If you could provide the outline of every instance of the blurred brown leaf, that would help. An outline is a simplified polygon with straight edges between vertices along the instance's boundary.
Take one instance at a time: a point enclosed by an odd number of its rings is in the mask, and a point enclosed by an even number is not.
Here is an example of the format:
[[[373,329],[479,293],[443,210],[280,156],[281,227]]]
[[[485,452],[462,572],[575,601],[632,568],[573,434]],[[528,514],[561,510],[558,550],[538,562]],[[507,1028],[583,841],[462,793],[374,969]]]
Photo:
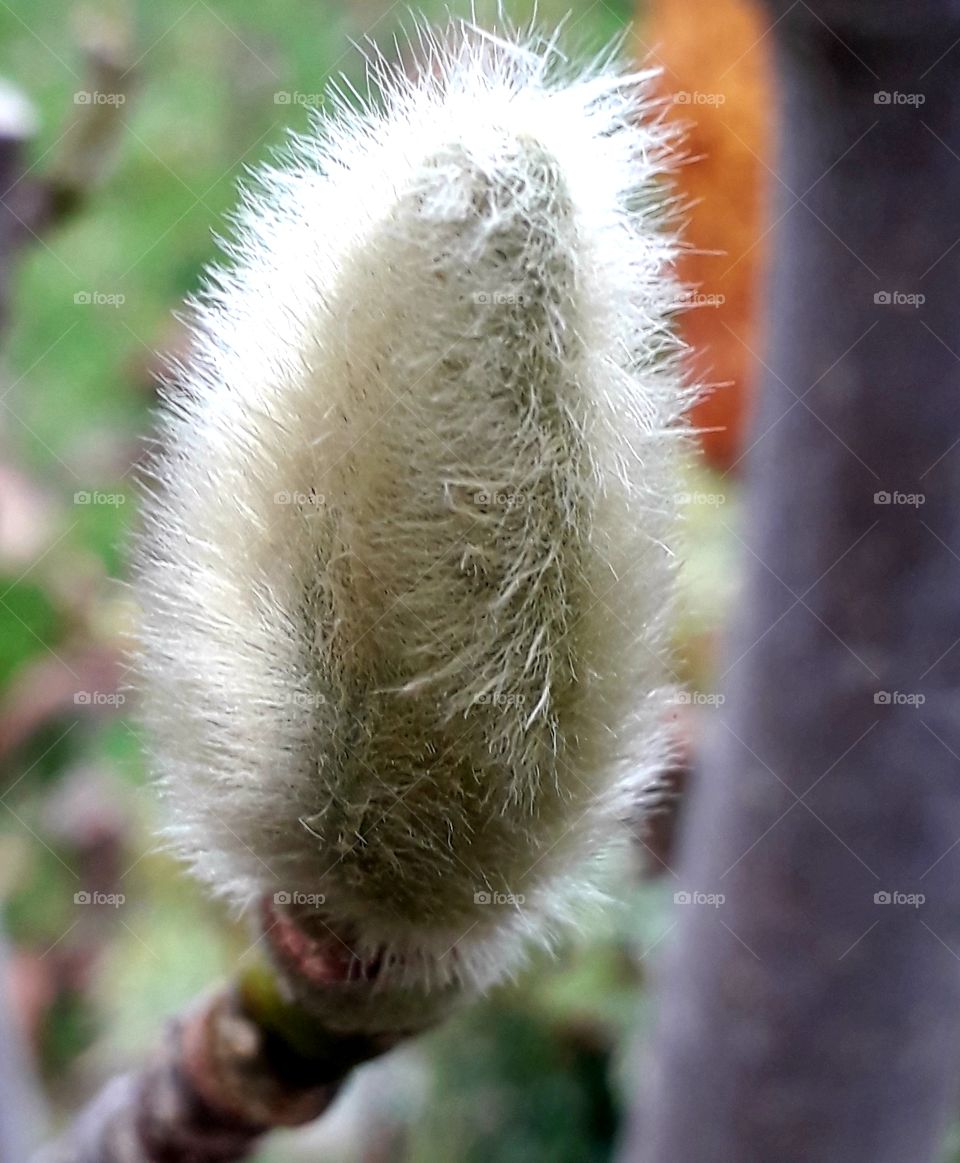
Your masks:
[[[765,228],[764,189],[772,135],[772,73],[761,14],[749,0],[651,0],[644,7],[642,58],[652,51],[656,62],[664,68],[660,94],[669,101],[669,116],[685,128],[685,151],[691,160],[680,167],[676,176],[681,198],[689,205],[689,224],[684,236],[694,251],[682,255],[678,274],[694,295],[707,297],[682,315],[681,330],[693,353],[693,370],[698,382],[716,385],[695,407],[692,418],[699,429],[706,457],[717,469],[728,470],[742,452],[744,422],[754,390],[757,367],[759,281],[766,252],[762,236]]]

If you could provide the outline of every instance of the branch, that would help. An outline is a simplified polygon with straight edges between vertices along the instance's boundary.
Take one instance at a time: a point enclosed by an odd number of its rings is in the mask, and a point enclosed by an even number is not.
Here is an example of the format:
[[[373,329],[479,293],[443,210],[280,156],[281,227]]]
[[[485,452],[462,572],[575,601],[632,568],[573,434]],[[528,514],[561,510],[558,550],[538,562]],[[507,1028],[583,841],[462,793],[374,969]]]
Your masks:
[[[209,997],[172,1025],[164,1043],[139,1071],[114,1079],[76,1120],[61,1141],[41,1152],[34,1163],[159,1163],[188,1160],[192,1163],[228,1163],[244,1159],[268,1130],[311,1122],[327,1109],[351,1070],[427,1026],[428,1014],[414,1030],[382,1032],[333,1028],[315,1015],[317,1010],[333,1011],[341,1000],[345,1010],[356,1007],[357,996],[377,990],[376,974],[359,975],[335,937],[323,942],[293,933],[293,923],[267,910],[270,927],[264,935],[277,965],[255,964],[234,984]]]

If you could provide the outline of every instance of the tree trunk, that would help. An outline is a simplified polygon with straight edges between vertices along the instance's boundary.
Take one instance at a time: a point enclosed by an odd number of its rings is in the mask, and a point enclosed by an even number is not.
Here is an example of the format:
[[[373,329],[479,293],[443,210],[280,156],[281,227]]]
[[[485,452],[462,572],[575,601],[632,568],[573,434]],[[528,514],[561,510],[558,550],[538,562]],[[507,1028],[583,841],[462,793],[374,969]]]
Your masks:
[[[765,385],[748,464],[743,593],[726,652],[725,704],[705,759],[682,848],[685,881],[692,896],[660,976],[660,1015],[647,1087],[621,1158],[656,1163],[921,1163],[932,1158],[956,1100],[960,1021],[960,201],[960,5],[950,0],[905,5],[885,0],[769,0],[779,77],[779,152]]]

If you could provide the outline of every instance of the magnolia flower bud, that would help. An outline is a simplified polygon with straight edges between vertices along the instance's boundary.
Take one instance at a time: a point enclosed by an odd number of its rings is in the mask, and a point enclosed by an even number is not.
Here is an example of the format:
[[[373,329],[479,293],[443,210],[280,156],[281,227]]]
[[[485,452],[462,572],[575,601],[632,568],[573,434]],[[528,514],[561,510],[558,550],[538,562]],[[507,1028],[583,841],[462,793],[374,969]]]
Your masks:
[[[196,311],[196,346],[181,385],[167,396],[154,489],[139,550],[138,588],[143,608],[141,685],[154,762],[171,808],[170,839],[210,888],[239,903],[267,896],[308,930],[336,932],[367,976],[420,990],[481,989],[515,968],[529,942],[545,943],[597,893],[601,859],[668,758],[665,679],[683,394],[668,322],[676,296],[668,271],[674,243],[661,226],[659,178],[669,159],[663,131],[637,118],[646,78],[601,65],[569,78],[555,49],[458,28],[453,45],[427,37],[428,63],[413,80],[375,61],[383,101],[356,111],[341,100],[244,199],[228,270],[215,272]]]

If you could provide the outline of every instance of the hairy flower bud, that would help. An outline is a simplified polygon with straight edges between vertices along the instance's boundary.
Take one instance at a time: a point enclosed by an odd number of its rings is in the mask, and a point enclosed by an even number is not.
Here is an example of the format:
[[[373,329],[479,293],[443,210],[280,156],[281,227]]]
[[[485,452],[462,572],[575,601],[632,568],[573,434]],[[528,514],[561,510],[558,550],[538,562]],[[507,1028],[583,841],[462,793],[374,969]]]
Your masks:
[[[171,808],[170,838],[206,883],[235,902],[266,896],[313,931],[332,930],[383,980],[425,989],[482,988],[514,968],[530,940],[546,943],[596,892],[598,865],[667,758],[665,687],[683,391],[668,320],[676,299],[658,181],[670,154],[656,121],[638,119],[646,78],[601,64],[571,78],[555,48],[458,28],[449,42],[422,36],[427,62],[413,80],[375,60],[381,100],[357,111],[341,100],[244,199],[228,270],[215,272],[196,311],[196,346],[180,387],[167,393],[156,478],[139,551],[138,587],[144,611],[141,683],[155,766]]]

